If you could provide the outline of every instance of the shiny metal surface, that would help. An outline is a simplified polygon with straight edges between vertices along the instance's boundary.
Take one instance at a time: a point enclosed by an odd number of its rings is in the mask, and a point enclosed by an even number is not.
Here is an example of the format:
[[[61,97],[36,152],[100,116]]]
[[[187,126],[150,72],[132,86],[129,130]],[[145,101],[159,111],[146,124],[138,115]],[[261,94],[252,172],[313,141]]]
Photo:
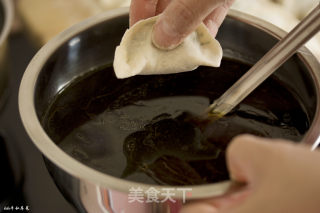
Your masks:
[[[97,171],[82,164],[68,155],[55,144],[45,132],[40,122],[43,115],[55,96],[76,77],[83,74],[91,69],[108,63],[112,63],[114,51],[128,25],[128,9],[124,8],[110,11],[87,20],[67,30],[56,37],[43,47],[35,56],[28,66],[21,83],[19,94],[19,110],[24,125],[31,139],[45,157],[47,166],[58,187],[70,202],[71,200],[80,212],[127,212],[176,213],[180,209],[184,198],[191,199],[206,198],[223,194],[230,188],[230,181],[197,186],[185,186],[179,188],[186,190],[191,188],[192,192],[188,194],[178,193],[172,196],[176,202],[152,203],[141,202],[128,203],[128,194],[132,188],[139,188],[144,191],[152,187],[159,191],[163,190],[164,186],[142,184],[113,177]],[[272,25],[250,16],[235,11],[231,11],[220,30],[217,39],[221,42],[225,56],[241,60],[253,64],[267,52],[285,33]],[[293,57],[284,64],[281,71],[273,74],[286,85],[297,97],[303,105],[312,125],[304,138],[303,142],[313,144],[319,137],[319,93],[320,89],[319,85],[320,79],[319,73],[320,65],[306,48],[302,48],[297,55]]]
[[[310,39],[319,31],[320,27],[320,4],[315,9],[311,11],[309,15],[302,20],[299,24],[282,39],[265,55],[244,75],[227,90],[223,95],[213,102],[213,103],[209,108],[209,114],[218,114],[220,117],[228,113],[245,98],[276,70],[289,58],[303,45]]]
[[[0,45],[0,49],[5,42],[10,32],[13,21],[13,5],[11,0],[1,0],[1,10],[0,15],[1,13],[1,18],[3,18],[3,21],[1,21],[1,26]]]
[[[12,0],[1,0],[0,3],[0,109],[3,106],[6,99],[6,95],[7,95],[5,92],[8,85],[8,71],[9,73],[8,62],[9,58],[7,53],[8,49],[7,44],[8,46],[8,38],[13,22],[13,7]]]

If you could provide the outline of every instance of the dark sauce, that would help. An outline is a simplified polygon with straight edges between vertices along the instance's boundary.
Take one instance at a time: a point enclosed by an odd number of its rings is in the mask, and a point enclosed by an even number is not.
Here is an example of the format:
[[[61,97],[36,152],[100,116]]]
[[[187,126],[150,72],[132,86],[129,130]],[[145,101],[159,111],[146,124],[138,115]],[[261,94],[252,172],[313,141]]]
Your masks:
[[[208,124],[204,130],[191,123],[186,121],[186,115],[201,115],[206,108],[248,70],[250,66],[237,61],[224,59],[220,68],[199,67],[196,71],[177,74],[149,76],[139,76],[120,80],[115,77],[112,67],[100,68],[76,79],[58,95],[43,117],[42,124],[51,138],[67,153],[84,164],[107,174],[139,182],[175,185],[186,185],[212,183],[228,179],[228,174],[225,162],[225,149],[232,138],[238,134],[247,133],[270,138],[284,138],[296,141],[300,140],[309,127],[309,120],[301,104],[287,88],[274,76],[269,78],[229,114],[218,120]]]

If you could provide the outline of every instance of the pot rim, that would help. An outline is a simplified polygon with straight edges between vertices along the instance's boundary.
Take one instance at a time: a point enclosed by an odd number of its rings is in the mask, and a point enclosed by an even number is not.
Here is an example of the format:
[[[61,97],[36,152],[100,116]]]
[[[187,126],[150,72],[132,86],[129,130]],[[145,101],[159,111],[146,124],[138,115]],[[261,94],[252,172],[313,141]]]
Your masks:
[[[122,15],[128,14],[128,8],[117,8],[87,19],[80,23],[75,25],[56,36],[40,49],[30,62],[25,72],[20,85],[19,92],[19,110],[22,122],[30,138],[43,155],[56,165],[68,173],[80,179],[84,179],[107,189],[111,189],[128,193],[130,188],[140,188],[145,191],[152,187],[159,191],[163,190],[167,186],[140,183],[121,179],[106,174],[93,169],[81,163],[70,156],[57,146],[46,133],[42,127],[36,113],[34,101],[34,96],[37,79],[43,66],[54,51],[65,42],[79,33],[103,21]],[[192,197],[189,199],[205,198],[213,196],[217,196],[225,193],[230,187],[231,181],[224,181],[216,183],[200,185],[184,186],[170,186],[171,188],[188,189],[192,188]],[[286,33],[273,25],[255,17],[231,9],[227,15],[232,18],[256,27],[268,33],[277,38],[283,37]],[[312,72],[310,72],[315,83],[316,91],[317,101],[320,99],[319,92],[320,73],[315,72],[315,70],[320,70],[320,65],[316,59],[307,48],[303,47],[298,54],[300,58]],[[317,103],[316,113],[312,124],[309,130],[306,134],[302,142],[311,145],[320,142],[319,135],[317,132],[316,124],[320,122],[319,107]],[[182,195],[175,195],[174,198],[183,199]]]
[[[14,12],[13,7],[12,0],[1,0],[3,6],[4,14],[4,24],[2,30],[1,28],[0,37],[0,46],[1,48],[4,44],[11,30],[12,25],[14,17]]]

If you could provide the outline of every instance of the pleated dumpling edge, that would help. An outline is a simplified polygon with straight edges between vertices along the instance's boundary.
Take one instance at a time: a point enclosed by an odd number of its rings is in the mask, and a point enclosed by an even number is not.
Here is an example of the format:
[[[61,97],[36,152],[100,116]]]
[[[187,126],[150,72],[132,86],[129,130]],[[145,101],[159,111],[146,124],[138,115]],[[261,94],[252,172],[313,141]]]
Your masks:
[[[114,70],[116,75],[119,79],[131,77],[137,75],[167,74],[191,71],[195,69],[200,65],[216,67],[220,66],[223,54],[221,46],[217,40],[213,38],[204,24],[201,24],[194,32],[187,36],[183,42],[177,47],[171,50],[162,50],[154,46],[151,39],[152,30],[158,16],[140,21],[126,31],[118,47],[116,48],[114,62]]]

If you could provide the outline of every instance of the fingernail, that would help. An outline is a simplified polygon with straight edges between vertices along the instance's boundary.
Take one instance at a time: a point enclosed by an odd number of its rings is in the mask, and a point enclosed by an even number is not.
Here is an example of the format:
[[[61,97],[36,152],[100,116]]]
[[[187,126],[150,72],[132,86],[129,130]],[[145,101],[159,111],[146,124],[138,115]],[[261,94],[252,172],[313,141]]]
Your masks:
[[[217,24],[211,20],[210,20],[206,22],[206,25],[210,33],[213,37],[217,37],[216,36],[218,29]]]
[[[161,49],[169,50],[173,49],[179,45],[182,40],[181,35],[173,29],[173,25],[169,23],[168,22],[165,18],[163,18],[160,16],[158,20],[154,26],[152,36],[152,41],[155,46]]]
[[[192,213],[196,212],[207,213],[217,213],[217,209],[212,206],[208,204],[203,203],[201,204],[197,204],[187,205],[183,207],[179,213]]]

